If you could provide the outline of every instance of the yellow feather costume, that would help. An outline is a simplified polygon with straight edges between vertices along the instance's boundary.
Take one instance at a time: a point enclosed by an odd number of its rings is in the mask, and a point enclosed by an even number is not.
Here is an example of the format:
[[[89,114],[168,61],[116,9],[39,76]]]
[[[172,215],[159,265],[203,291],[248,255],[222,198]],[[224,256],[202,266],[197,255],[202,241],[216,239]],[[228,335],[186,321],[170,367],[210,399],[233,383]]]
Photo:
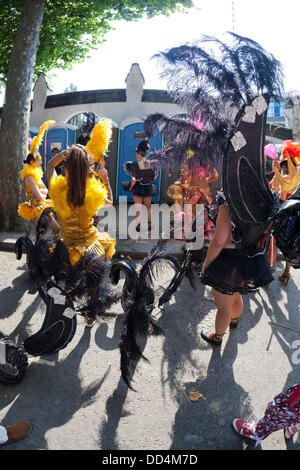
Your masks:
[[[52,201],[46,199],[46,197],[42,201],[38,201],[35,197],[31,189],[26,185],[25,180],[26,176],[32,176],[36,184],[39,189],[44,188],[44,185],[42,181],[43,173],[42,169],[37,167],[37,168],[32,167],[30,164],[26,164],[19,174],[24,184],[25,190],[30,201],[18,205],[18,214],[23,218],[27,220],[31,220],[35,218],[39,218],[44,209],[52,206]],[[45,132],[49,127],[56,122],[52,120],[47,120],[41,126],[38,134],[34,137],[30,146],[29,153],[35,157],[38,155],[38,151],[43,139]]]
[[[24,181],[27,176],[32,176],[38,188],[40,189],[45,186],[42,182],[43,172],[41,168],[33,168],[30,164],[26,164],[19,174],[24,184],[25,189],[30,202],[22,203],[18,205],[18,214],[23,218],[27,220],[31,220],[35,218],[39,218],[44,209],[52,206],[52,201],[45,199],[38,201],[31,190]]]
[[[68,190],[68,184],[67,180],[64,176],[60,175],[51,179],[50,188],[50,195],[62,229],[62,239],[69,252],[71,264],[75,264],[86,253],[91,251],[103,258],[107,256],[110,260],[115,252],[115,246],[116,240],[112,239],[106,232],[99,232],[93,224],[93,218],[98,208],[104,205],[107,193],[105,188],[101,182],[93,177],[87,179],[85,200],[83,206],[75,207],[67,200]]]
[[[111,120],[107,119],[103,119],[97,123],[93,129],[91,135],[90,139],[85,148],[91,153],[93,157],[95,162],[100,162],[100,166],[103,168],[105,165],[103,157],[107,150],[111,139],[112,133],[112,125]]]
[[[272,168],[280,184],[281,188],[284,193],[292,194],[297,188],[297,187],[300,182],[300,176],[298,173],[296,168],[292,162],[290,157],[287,153],[288,170],[289,174],[289,178],[288,180],[284,178],[276,168]]]
[[[48,120],[44,122],[40,128],[39,132],[33,139],[31,144],[29,153],[30,153],[33,155],[35,155],[39,148],[41,144],[46,130],[47,130],[49,126],[53,125],[56,122],[53,120]]]

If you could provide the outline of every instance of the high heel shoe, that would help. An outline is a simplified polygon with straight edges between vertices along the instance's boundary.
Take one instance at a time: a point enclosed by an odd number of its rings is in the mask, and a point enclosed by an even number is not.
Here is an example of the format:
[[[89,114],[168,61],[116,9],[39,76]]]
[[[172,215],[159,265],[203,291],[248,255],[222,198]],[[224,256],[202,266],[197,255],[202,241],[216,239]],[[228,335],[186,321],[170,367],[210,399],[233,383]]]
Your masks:
[[[288,285],[289,279],[290,281],[291,276],[290,272],[286,272],[284,271],[279,277],[280,283],[281,281],[284,285]]]
[[[225,333],[221,334],[213,333],[210,337],[208,336],[210,332],[206,331],[207,330],[202,330],[201,333],[200,332],[202,338],[208,343],[214,345],[220,346],[222,343],[222,338]]]
[[[239,319],[239,317],[235,318],[231,318],[230,325],[229,323],[230,328],[237,328]]]

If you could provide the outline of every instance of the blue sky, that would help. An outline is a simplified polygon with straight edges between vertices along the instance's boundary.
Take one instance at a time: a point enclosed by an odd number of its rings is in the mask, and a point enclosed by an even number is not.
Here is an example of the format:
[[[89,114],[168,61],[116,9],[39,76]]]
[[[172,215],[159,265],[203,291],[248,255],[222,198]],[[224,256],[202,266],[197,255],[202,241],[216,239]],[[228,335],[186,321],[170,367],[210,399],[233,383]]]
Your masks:
[[[234,31],[238,34],[250,37],[260,43],[284,65],[286,92],[292,89],[300,91],[300,68],[298,56],[299,41],[300,2],[293,0],[194,0],[195,7],[186,14],[173,14],[168,17],[160,16],[150,19],[144,19],[137,22],[119,22],[115,24],[115,30],[109,33],[104,44],[100,46],[98,50],[91,53],[91,58],[86,60],[84,64],[76,64],[71,71],[52,71],[52,77],[51,81],[54,93],[62,93],[66,87],[72,83],[76,84],[78,90],[113,88],[124,88],[126,76],[130,69],[132,63],[139,63],[141,69],[145,79],[145,88],[163,89],[165,84],[159,77],[159,70],[158,63],[151,57],[159,51],[197,40],[204,34],[214,35],[220,37],[227,31]],[[234,24],[232,13],[232,3],[234,7]]]

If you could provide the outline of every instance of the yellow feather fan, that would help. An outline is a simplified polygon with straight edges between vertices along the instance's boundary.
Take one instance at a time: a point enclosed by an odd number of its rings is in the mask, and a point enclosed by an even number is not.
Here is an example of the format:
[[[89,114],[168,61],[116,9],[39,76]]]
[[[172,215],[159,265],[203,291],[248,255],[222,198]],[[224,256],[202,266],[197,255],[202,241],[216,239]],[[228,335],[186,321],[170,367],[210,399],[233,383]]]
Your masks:
[[[93,155],[94,161],[99,162],[102,168],[105,166],[103,157],[107,150],[111,139],[112,133],[112,124],[111,120],[107,119],[103,119],[97,123],[93,129],[91,135],[90,139],[85,148]]]
[[[37,153],[40,146],[42,142],[45,132],[49,127],[55,123],[56,122],[52,120],[48,120],[44,122],[40,128],[38,135],[34,137],[31,144],[29,153],[30,153],[33,155]]]

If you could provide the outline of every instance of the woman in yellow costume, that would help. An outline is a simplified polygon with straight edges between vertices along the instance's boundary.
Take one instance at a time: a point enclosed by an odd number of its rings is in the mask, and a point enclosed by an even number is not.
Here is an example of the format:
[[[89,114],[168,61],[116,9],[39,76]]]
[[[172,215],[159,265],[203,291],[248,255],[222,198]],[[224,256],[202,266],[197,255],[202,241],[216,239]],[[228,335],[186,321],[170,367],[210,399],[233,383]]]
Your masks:
[[[29,201],[19,204],[18,209],[18,214],[23,218],[27,220],[32,220],[36,230],[38,221],[43,211],[47,208],[52,206],[52,201],[47,198],[48,191],[42,180],[43,174],[41,167],[41,157],[38,151],[40,145],[44,134],[47,128],[55,122],[48,120],[41,127],[38,135],[34,137],[31,144],[29,153],[24,163],[24,168],[20,171],[20,176],[23,182]],[[50,227],[56,235],[58,234],[60,229],[59,225],[52,215],[50,218]]]
[[[93,252],[103,258],[111,259],[115,251],[115,245],[116,241],[110,237],[108,233],[100,233],[93,223],[93,217],[96,213],[97,209],[106,204],[111,205],[113,201],[107,198],[109,182],[106,170],[103,167],[101,173],[104,183],[96,178],[92,168],[93,162],[93,158],[91,154],[83,145],[75,144],[69,150],[59,153],[48,162],[48,167],[47,172],[50,179],[50,196],[60,224],[62,229],[62,239],[69,252],[70,261],[72,265],[76,264],[86,253]],[[55,167],[63,161],[66,177],[56,175]],[[87,318],[87,326],[91,326],[95,323],[95,318]]]

